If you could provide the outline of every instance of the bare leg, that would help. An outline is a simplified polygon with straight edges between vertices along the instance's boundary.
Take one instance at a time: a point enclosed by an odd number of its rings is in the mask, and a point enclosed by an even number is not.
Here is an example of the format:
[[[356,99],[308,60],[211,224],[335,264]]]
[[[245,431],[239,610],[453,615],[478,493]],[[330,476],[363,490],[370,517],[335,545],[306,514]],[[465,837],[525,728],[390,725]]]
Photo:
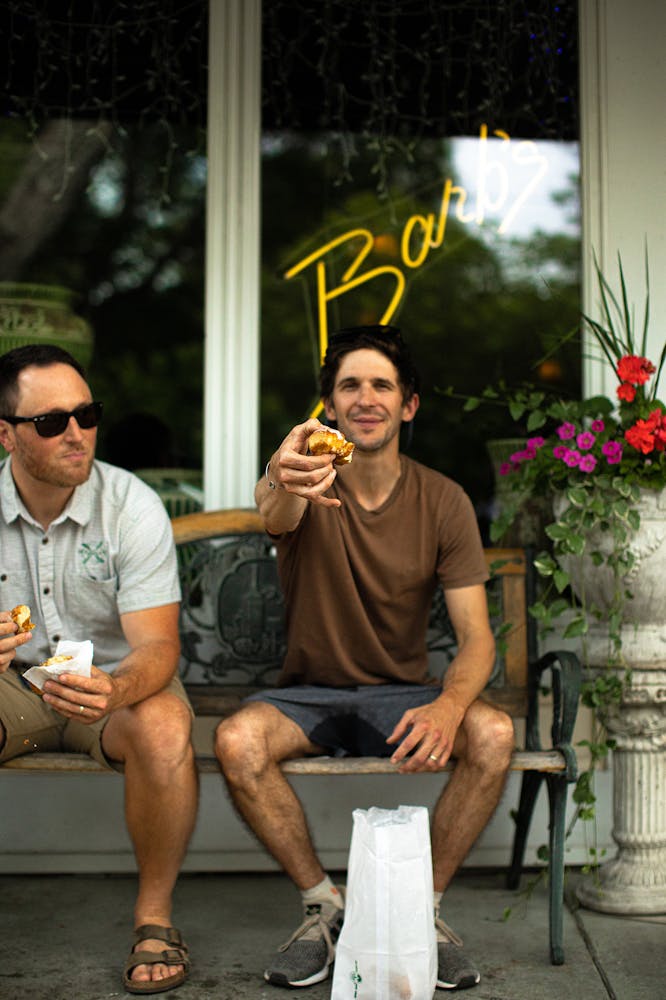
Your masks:
[[[515,741],[512,723],[507,715],[477,700],[468,710],[455,742],[454,753],[457,765],[435,807],[432,826],[432,843],[434,890],[440,892],[445,889],[494,812],[503,791]]]
[[[272,705],[257,702],[248,705],[220,724],[216,732],[215,749],[233,801],[239,813],[256,836],[301,890],[312,888],[324,878],[324,872],[316,856],[301,804],[279,767],[280,761],[321,750],[309,741],[300,727]]]
[[[128,709],[122,709],[112,714],[103,732],[103,748],[108,757],[125,763],[125,805],[127,826],[133,842],[139,871],[139,888],[135,908],[135,928],[144,924],[171,925],[172,894],[194,825],[198,795],[198,780],[191,741],[191,721],[188,709],[178,698],[168,693],[161,693]],[[177,973],[179,966],[156,965],[151,968],[142,965],[133,971],[132,978],[138,981],[158,980]],[[136,949],[160,952],[166,948],[165,942],[145,940]]]

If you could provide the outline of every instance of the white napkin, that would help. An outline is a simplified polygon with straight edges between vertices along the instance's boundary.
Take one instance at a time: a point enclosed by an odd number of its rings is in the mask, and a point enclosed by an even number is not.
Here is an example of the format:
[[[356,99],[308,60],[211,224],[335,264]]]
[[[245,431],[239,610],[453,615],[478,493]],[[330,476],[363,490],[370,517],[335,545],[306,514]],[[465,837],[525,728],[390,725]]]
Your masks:
[[[41,691],[47,679],[53,679],[63,673],[69,673],[87,677],[91,677],[91,669],[93,654],[93,645],[91,641],[75,642],[67,640],[60,640],[57,645],[55,655],[70,655],[72,659],[46,666],[32,666],[22,676]]]

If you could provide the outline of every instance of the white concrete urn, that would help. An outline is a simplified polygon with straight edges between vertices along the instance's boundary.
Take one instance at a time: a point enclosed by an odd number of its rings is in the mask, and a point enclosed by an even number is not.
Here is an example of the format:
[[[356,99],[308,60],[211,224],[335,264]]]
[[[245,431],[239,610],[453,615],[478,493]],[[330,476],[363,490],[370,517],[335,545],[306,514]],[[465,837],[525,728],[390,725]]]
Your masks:
[[[637,507],[642,522],[628,543],[635,563],[622,582],[632,596],[625,600],[621,632],[622,654],[631,675],[620,704],[601,717],[609,735],[617,742],[612,754],[613,780],[613,838],[618,846],[617,856],[600,867],[597,873],[581,883],[577,895],[582,905],[599,911],[622,914],[653,914],[666,912],[666,491],[643,490]],[[595,566],[589,553],[597,549],[608,554],[613,543],[601,533],[588,539],[585,553],[579,558],[571,557],[565,567],[578,594],[584,594],[586,604],[608,609],[615,589],[611,569]],[[609,669],[610,646],[607,629],[602,620],[589,628],[587,657],[592,671]],[[559,497],[555,505],[556,516],[562,511],[563,502]]]

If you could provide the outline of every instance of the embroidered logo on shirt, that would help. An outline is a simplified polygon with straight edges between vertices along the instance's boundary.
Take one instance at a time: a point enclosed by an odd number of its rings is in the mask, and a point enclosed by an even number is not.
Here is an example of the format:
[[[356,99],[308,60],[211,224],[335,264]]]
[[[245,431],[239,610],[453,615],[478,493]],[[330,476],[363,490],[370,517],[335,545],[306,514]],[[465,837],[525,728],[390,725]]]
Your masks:
[[[81,559],[82,565],[91,568],[96,565],[105,563],[107,555],[106,550],[106,546],[103,540],[95,543],[82,542],[79,552]]]

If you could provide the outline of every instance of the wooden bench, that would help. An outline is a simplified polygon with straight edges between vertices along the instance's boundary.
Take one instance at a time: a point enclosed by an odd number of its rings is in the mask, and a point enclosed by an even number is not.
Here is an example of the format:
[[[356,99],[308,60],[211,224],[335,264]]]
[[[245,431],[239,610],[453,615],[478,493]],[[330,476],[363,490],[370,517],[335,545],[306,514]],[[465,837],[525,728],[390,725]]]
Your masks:
[[[285,648],[282,599],[278,581],[274,549],[255,510],[228,510],[187,514],[173,519],[183,597],[180,626],[182,650],[181,674],[197,716],[225,717],[235,710],[247,694],[275,683]],[[529,554],[521,549],[486,549],[490,572],[489,601],[499,652],[493,675],[482,697],[525,723],[525,744],[513,754],[511,770],[522,772],[520,800],[515,814],[516,830],[507,879],[510,889],[519,886],[526,842],[535,801],[542,782],[546,781],[549,804],[549,861],[550,952],[552,964],[563,964],[563,898],[565,819],[568,784],[576,780],[577,764],[571,742],[580,692],[580,666],[576,655],[563,651],[537,656],[536,628],[526,609],[534,598],[534,572]],[[398,773],[388,758],[313,757],[285,762],[282,770],[289,775],[331,776]],[[112,774],[84,755],[32,753],[7,762],[0,771],[79,771]],[[442,594],[435,595],[427,638],[434,674],[442,671],[455,652],[455,643]],[[539,731],[539,692],[549,671],[553,705],[552,746],[542,748]],[[219,770],[211,748],[197,754],[198,769],[203,773]]]

